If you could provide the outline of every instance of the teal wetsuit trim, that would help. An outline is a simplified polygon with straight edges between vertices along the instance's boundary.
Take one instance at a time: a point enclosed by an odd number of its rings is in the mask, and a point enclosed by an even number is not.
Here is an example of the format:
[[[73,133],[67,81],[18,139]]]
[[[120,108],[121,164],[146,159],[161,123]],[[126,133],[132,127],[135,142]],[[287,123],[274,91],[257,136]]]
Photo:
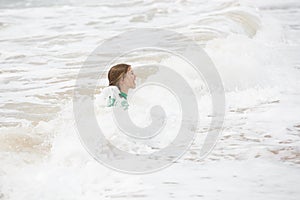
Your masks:
[[[116,99],[111,97],[112,96],[109,96],[108,105],[106,106],[110,107],[114,106],[114,105],[116,101]]]
[[[119,96],[125,98],[127,101],[127,94],[123,92],[120,92]]]

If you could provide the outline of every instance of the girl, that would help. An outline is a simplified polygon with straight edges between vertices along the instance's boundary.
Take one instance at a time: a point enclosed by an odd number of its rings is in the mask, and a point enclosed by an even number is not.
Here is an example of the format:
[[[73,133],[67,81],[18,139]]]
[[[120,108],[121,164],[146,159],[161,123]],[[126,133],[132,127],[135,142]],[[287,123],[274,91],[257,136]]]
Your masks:
[[[115,106],[123,108],[125,110],[127,110],[129,105],[127,101],[127,97],[128,91],[129,89],[133,89],[137,86],[135,82],[136,76],[132,70],[131,66],[126,64],[117,64],[110,69],[108,75],[109,82],[109,86],[104,89],[103,90],[100,95],[101,96],[102,104],[103,105],[107,107],[111,107]]]

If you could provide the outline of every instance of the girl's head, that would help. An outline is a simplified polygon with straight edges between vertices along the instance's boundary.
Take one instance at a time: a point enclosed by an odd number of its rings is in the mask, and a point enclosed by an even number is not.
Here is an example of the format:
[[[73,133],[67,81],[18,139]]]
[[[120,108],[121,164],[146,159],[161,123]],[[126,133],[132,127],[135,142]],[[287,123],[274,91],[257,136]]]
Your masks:
[[[109,86],[116,86],[120,88],[120,89],[125,88],[123,89],[127,90],[130,88],[134,89],[136,85],[135,83],[135,79],[136,77],[132,70],[130,65],[124,64],[117,64],[110,69],[108,75],[109,82]]]

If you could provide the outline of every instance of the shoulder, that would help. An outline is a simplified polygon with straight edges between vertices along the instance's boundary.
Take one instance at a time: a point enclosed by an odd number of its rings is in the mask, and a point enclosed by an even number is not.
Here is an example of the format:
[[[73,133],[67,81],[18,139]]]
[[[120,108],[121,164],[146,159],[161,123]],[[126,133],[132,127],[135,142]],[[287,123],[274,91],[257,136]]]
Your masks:
[[[109,86],[104,88],[103,88],[101,92],[100,90],[100,94],[96,95],[96,100],[99,105],[104,106],[104,107],[113,105],[118,97],[119,91],[118,87],[114,86]]]
[[[101,91],[101,92],[102,95],[107,96],[105,95],[110,95],[119,94],[120,92],[117,86],[109,86],[105,88]]]

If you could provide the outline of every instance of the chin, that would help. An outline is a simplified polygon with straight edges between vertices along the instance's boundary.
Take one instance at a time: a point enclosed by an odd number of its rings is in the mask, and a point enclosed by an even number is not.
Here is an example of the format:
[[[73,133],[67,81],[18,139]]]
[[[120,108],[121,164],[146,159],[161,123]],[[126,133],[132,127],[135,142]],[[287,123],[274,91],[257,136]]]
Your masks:
[[[135,89],[136,88],[136,84],[134,83],[131,88],[131,89]]]

